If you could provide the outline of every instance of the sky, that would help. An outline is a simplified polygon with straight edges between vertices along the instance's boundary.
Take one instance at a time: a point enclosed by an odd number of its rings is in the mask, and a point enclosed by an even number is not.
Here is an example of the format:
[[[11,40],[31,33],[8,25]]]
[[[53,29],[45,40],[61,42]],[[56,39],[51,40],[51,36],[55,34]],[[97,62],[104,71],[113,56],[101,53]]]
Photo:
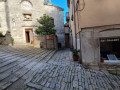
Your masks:
[[[66,23],[66,20],[65,13],[68,12],[67,1],[68,0],[51,0],[52,4],[53,4],[60,7],[64,9],[64,23]]]

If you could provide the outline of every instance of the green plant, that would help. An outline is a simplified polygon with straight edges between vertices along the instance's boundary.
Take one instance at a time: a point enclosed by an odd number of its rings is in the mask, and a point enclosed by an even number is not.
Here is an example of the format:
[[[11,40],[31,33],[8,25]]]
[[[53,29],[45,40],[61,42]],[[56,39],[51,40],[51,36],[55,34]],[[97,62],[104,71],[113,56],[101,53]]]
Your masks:
[[[36,34],[41,35],[46,35],[55,34],[56,30],[52,28],[56,27],[55,26],[53,22],[51,21],[54,20],[53,18],[48,16],[49,15],[44,14],[41,18],[40,16],[40,19],[36,20],[40,23],[40,25],[35,31]]]
[[[14,39],[15,38],[11,37],[11,41],[12,47],[14,44]]]
[[[0,42],[0,45],[2,45],[2,42]]]
[[[6,37],[1,33],[0,33],[0,37]]]
[[[77,56],[78,54],[79,51],[80,53],[80,50],[74,49],[72,50],[73,56]]]

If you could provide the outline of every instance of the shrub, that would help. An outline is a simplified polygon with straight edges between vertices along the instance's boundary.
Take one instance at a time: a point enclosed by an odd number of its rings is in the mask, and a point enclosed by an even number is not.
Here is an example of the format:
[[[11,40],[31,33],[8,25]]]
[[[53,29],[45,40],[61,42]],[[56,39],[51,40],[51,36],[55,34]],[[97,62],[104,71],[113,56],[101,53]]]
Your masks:
[[[14,44],[14,39],[15,38],[11,37],[11,41],[12,47]]]
[[[0,37],[6,37],[1,33],[0,33]]]
[[[72,50],[73,56],[77,56],[78,54],[79,51],[80,53],[80,50],[74,49]]]

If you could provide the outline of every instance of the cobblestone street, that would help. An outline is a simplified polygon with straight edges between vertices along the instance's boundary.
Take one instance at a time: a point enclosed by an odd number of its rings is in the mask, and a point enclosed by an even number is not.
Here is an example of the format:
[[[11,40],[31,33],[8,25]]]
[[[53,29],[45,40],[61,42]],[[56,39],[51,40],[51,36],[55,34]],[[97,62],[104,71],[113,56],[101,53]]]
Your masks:
[[[86,69],[83,68],[82,65],[78,64],[78,62],[74,62],[72,59],[72,54],[69,49],[61,50],[57,51],[53,50],[40,49],[24,48],[14,48],[6,46],[0,46],[0,90],[4,89],[9,90],[55,90],[120,90],[120,77],[118,76],[112,75],[108,73],[105,73],[98,71]]]

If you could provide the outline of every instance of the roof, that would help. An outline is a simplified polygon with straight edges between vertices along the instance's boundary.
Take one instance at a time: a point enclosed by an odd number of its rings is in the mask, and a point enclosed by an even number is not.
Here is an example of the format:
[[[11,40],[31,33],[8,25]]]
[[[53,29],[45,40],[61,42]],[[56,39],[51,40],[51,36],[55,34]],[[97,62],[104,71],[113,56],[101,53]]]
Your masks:
[[[60,11],[64,11],[64,9],[58,6],[52,4],[52,6],[53,6],[60,10]]]

